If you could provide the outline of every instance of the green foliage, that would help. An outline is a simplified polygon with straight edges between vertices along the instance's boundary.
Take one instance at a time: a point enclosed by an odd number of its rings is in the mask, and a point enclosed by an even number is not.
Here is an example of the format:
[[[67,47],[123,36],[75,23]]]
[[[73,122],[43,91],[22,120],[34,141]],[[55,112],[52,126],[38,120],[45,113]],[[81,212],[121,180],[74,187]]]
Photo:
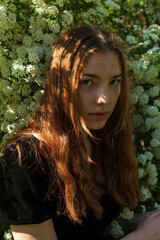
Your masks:
[[[159,0],[126,0],[122,1],[118,0],[2,0],[0,4],[0,147],[27,122],[34,113],[40,98],[43,92],[46,71],[52,48],[58,37],[69,28],[72,26],[83,24],[92,24],[111,29],[127,42],[127,46],[129,78],[131,84],[133,108],[131,109],[132,119],[134,130],[134,137],[137,150],[137,159],[139,166],[139,178],[142,188],[142,200],[137,208],[137,212],[152,210],[160,207],[159,190],[159,180],[160,140],[160,48],[160,15]],[[122,234],[122,230],[117,226],[117,232],[113,230],[113,232]],[[5,229],[2,225],[0,232],[1,238]]]

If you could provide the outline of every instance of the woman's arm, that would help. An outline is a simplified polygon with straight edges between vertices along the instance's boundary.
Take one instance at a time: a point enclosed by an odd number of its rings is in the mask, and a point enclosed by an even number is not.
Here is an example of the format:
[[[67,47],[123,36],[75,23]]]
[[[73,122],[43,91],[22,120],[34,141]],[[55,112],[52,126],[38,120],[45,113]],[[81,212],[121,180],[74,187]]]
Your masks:
[[[157,210],[147,215],[144,219],[138,226],[136,230],[126,236],[120,239],[123,240],[159,240],[160,238],[160,210]]]
[[[53,223],[52,219],[51,219],[44,221],[45,222],[39,224],[21,225],[12,225],[10,226],[13,234],[14,240],[50,240],[57,240],[57,238]]]

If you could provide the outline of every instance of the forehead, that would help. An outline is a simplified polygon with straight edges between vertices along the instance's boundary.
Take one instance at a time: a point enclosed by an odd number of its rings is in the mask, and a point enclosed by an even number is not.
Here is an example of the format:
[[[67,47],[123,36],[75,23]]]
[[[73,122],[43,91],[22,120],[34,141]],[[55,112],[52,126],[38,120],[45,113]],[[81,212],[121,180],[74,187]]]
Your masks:
[[[82,74],[89,73],[96,74],[100,76],[106,75],[110,77],[116,75],[120,74],[122,73],[121,64],[118,57],[116,53],[112,51],[107,51],[109,52],[101,53],[95,53],[90,56],[87,61],[84,67]]]

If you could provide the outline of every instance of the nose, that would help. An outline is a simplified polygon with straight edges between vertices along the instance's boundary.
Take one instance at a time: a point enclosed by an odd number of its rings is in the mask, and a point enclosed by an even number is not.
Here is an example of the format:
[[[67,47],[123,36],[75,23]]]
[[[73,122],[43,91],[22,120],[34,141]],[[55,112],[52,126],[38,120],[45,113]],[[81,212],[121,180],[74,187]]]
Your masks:
[[[102,94],[102,92],[98,94],[98,95],[95,100],[96,104],[103,104],[110,103],[110,99],[109,95],[105,90],[105,94],[104,91]]]
[[[104,95],[102,94],[96,98],[96,102],[97,104],[106,103],[107,101],[107,97]]]

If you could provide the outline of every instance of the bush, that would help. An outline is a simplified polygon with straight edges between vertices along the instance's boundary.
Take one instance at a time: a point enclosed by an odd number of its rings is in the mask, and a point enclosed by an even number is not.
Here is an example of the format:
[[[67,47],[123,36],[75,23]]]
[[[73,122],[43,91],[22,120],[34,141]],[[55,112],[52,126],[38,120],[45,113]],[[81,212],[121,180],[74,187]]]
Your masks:
[[[82,24],[92,24],[113,29],[122,39],[126,40],[127,44],[129,79],[131,86],[133,107],[130,109],[134,131],[134,137],[137,150],[137,159],[139,166],[139,178],[141,186],[142,195],[142,199],[136,211],[138,212],[151,210],[159,208],[159,184],[160,136],[160,74],[160,49],[159,45],[160,39],[160,13],[158,0],[145,0],[141,1],[135,0],[132,1],[128,0],[123,1],[117,0],[46,0],[2,0],[0,4],[0,147],[2,148],[7,139],[19,131],[34,113],[38,102],[43,92],[46,71],[50,55],[55,42],[60,35],[72,26]],[[112,231],[116,238],[124,234],[121,229],[116,231],[116,224],[114,221]],[[129,214],[129,209],[125,213]]]

